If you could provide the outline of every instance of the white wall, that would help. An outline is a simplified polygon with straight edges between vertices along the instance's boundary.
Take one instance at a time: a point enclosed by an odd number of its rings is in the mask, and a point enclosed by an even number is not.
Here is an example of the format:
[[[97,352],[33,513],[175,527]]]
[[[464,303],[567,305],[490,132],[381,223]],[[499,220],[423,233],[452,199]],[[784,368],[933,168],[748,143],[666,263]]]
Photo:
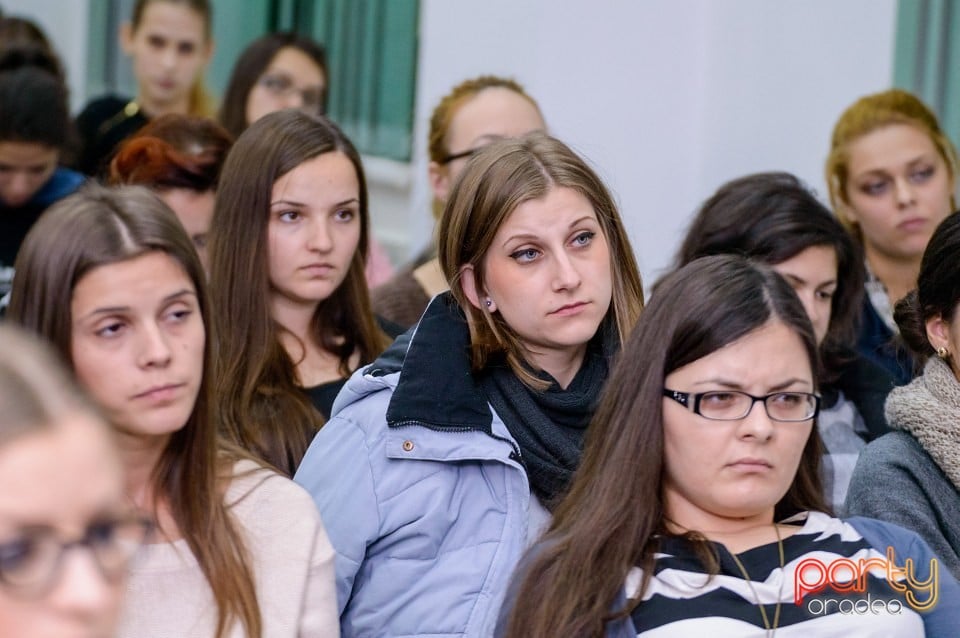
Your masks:
[[[72,108],[76,111],[86,100],[84,80],[86,73],[86,62],[89,0],[0,0],[0,4],[5,14],[28,18],[36,22],[46,33],[52,42],[66,68]]]
[[[750,172],[779,169],[793,171],[823,195],[822,165],[832,124],[843,108],[860,95],[886,88],[891,80],[896,0],[511,0],[421,0],[420,40],[413,166],[380,161],[370,166],[372,208],[377,233],[398,256],[415,252],[428,242],[432,226],[426,176],[426,123],[433,106],[457,81],[485,72],[516,77],[539,100],[552,132],[589,158],[617,196],[645,278],[650,282],[670,260],[692,211],[724,181]],[[75,102],[82,97],[88,0],[0,0],[5,12],[33,17],[50,33],[68,67]]]
[[[421,0],[420,64],[418,72],[417,123],[412,202],[407,223],[414,249],[426,242],[431,225],[425,176],[426,121],[436,101],[460,79],[486,72],[515,76],[539,100],[553,133],[590,158],[617,196],[645,277],[649,283],[670,260],[692,211],[724,181],[751,171],[789,169],[824,194],[821,174],[831,128],[842,109],[860,95],[888,87],[892,76],[895,0],[585,0]]]

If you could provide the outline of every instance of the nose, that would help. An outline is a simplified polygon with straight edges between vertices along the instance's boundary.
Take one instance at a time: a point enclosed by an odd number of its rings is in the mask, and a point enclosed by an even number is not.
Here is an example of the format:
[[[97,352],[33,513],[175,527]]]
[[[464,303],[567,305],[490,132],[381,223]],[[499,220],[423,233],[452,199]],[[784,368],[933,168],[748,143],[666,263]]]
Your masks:
[[[287,108],[302,109],[304,105],[303,95],[301,91],[294,87],[293,87],[285,94],[285,105]]]
[[[915,198],[914,187],[907,179],[900,177],[895,180],[897,202],[900,207],[908,206],[915,203]]]
[[[170,46],[163,50],[160,57],[162,65],[166,69],[174,69],[177,63],[177,53],[174,47]]]
[[[97,565],[93,556],[88,550],[75,548],[63,556],[62,572],[55,587],[50,594],[50,602],[55,609],[75,623],[88,627],[110,627],[118,608],[120,593],[119,584],[107,580]]]
[[[167,337],[162,328],[158,324],[153,323],[144,328],[141,340],[140,365],[144,367],[165,367],[171,362],[172,352]]]
[[[767,441],[772,437],[775,425],[767,413],[763,401],[755,401],[747,415],[739,422],[738,433],[741,438],[751,438],[762,441]]]
[[[819,303],[817,303],[816,292],[809,289],[808,291],[798,292],[798,294],[811,322],[815,326],[817,326],[822,317],[822,310]]]
[[[21,205],[27,202],[33,194],[34,188],[34,181],[29,175],[24,172],[16,172],[9,180],[5,189],[3,198],[8,205],[17,206]]]
[[[582,280],[576,265],[569,255],[566,251],[561,251],[557,253],[555,261],[554,286],[554,290],[572,290],[577,288],[581,284]]]
[[[333,247],[333,242],[328,223],[327,218],[319,219],[314,218],[311,222],[308,231],[309,233],[307,243],[307,248],[312,251],[322,253],[329,252]]]

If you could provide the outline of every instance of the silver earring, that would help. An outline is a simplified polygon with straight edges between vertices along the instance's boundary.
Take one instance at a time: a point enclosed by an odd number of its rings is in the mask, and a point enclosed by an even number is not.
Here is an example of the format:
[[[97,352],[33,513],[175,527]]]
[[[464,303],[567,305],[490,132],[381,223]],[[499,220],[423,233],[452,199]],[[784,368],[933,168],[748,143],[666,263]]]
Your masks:
[[[485,305],[488,309],[489,308],[492,306],[492,300],[488,298],[485,301]]]

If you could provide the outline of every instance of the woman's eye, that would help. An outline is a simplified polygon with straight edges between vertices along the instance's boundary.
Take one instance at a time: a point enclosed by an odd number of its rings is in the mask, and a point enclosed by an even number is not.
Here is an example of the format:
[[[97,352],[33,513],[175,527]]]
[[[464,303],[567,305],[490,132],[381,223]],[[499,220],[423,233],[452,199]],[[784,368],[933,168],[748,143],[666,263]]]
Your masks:
[[[298,211],[286,211],[279,214],[280,219],[285,222],[294,222],[300,219],[302,217]]]
[[[585,246],[590,244],[596,233],[592,231],[586,231],[579,234],[573,239],[573,244],[577,246]]]
[[[867,182],[861,185],[861,190],[868,195],[876,196],[884,193],[886,189],[887,183],[884,179],[881,181],[873,181]]]
[[[334,218],[339,221],[348,221],[352,220],[355,216],[355,212],[350,209],[343,209],[335,212],[334,214]]]
[[[737,395],[729,392],[711,392],[709,393],[705,393],[701,399],[701,404],[706,404],[712,407],[719,407],[728,405],[736,400]]]
[[[802,394],[787,392],[785,393],[779,393],[772,396],[771,401],[775,404],[787,407],[792,407],[800,404],[806,399]]]
[[[115,539],[117,530],[117,523],[113,521],[99,521],[91,524],[88,528],[86,534],[86,539],[91,545],[102,546],[107,546],[113,543]]]
[[[10,574],[27,568],[32,560],[38,555],[38,545],[33,539],[27,538],[21,538],[0,544],[0,574]]]
[[[192,309],[186,308],[176,308],[178,309],[173,309],[168,312],[168,318],[175,322],[179,323],[185,321],[192,313]]]
[[[539,255],[539,251],[532,248],[527,248],[518,250],[510,254],[511,258],[520,263],[529,263],[536,259]]]
[[[124,328],[124,323],[117,321],[102,325],[96,329],[95,334],[98,336],[106,338],[112,338],[118,336]]]
[[[922,183],[927,181],[932,178],[935,172],[935,168],[932,166],[921,168],[910,173],[910,180],[915,183]]]
[[[831,290],[821,290],[816,292],[817,298],[824,300],[829,300],[834,297],[835,291]]]

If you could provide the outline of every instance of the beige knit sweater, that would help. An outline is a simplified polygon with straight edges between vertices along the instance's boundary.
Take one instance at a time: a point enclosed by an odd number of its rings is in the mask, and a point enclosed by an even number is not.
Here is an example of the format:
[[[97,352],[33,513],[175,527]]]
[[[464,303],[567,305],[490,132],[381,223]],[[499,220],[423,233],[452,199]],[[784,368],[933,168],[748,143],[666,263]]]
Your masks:
[[[250,461],[240,461],[235,468],[237,476],[227,491],[227,502],[233,504],[231,510],[246,535],[248,552],[253,562],[257,594],[263,620],[263,638],[338,637],[339,632],[334,575],[334,553],[312,499],[303,489],[289,480],[266,470],[255,470],[257,466]],[[135,561],[130,574],[118,638],[213,638],[217,613],[209,587],[185,541],[147,545]],[[245,635],[241,626],[235,626],[229,637],[240,638]]]

